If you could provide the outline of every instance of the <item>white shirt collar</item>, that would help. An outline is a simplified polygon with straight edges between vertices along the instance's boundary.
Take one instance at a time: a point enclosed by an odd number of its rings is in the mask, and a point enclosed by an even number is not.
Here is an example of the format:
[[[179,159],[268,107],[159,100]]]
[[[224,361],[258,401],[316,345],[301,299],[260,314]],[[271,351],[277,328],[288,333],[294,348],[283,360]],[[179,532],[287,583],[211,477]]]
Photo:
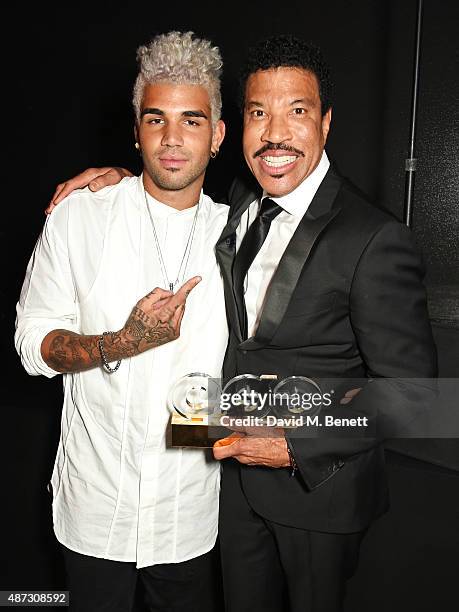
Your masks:
[[[271,197],[271,199],[281,206],[284,210],[290,214],[303,216],[308,208],[317,190],[324,178],[330,166],[328,157],[324,149],[319,163],[312,173],[305,178],[293,191],[283,196],[277,197]],[[262,198],[268,196],[264,190]]]

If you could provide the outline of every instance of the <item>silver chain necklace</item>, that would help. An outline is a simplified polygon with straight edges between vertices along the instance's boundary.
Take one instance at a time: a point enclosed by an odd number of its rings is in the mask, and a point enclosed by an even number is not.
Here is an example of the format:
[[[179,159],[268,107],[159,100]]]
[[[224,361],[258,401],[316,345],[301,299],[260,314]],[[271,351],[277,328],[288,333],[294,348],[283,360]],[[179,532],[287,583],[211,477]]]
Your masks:
[[[151,210],[149,205],[145,188],[143,188],[145,201],[146,206],[150,217],[155,243],[156,248],[165,286],[167,289],[167,286],[172,293],[179,283],[182,270],[183,269],[181,280],[184,280],[192,247],[200,204],[200,199],[198,202],[189,235],[185,247],[175,281],[171,282],[169,278],[157,233]]]

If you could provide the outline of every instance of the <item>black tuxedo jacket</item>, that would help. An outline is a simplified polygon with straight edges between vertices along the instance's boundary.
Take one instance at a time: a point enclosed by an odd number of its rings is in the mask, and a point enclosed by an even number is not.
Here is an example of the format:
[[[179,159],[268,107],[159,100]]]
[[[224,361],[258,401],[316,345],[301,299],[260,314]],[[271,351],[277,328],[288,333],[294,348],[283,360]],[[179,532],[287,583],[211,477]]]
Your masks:
[[[330,168],[282,257],[268,289],[256,336],[243,341],[233,292],[232,269],[235,253],[235,231],[244,212],[258,195],[236,180],[231,191],[229,220],[215,248],[225,285],[226,310],[230,327],[230,338],[224,365],[224,376],[228,378],[240,374],[277,374],[279,379],[296,374],[316,379],[395,378],[428,378],[436,376],[436,354],[426,307],[425,291],[422,283],[423,267],[409,231],[406,227],[369,203],[346,181]],[[305,438],[287,430],[287,438],[299,468],[299,474],[291,478],[289,470],[244,466],[233,460],[224,461],[222,487],[241,486],[252,508],[263,517],[282,524],[313,530],[341,533],[361,530],[388,506],[381,435],[330,437],[330,432],[318,431],[315,437]],[[409,421],[418,404],[415,391],[408,400],[394,405],[393,396],[376,383],[370,394],[363,390],[350,405],[333,408],[339,416],[373,415],[388,408]]]

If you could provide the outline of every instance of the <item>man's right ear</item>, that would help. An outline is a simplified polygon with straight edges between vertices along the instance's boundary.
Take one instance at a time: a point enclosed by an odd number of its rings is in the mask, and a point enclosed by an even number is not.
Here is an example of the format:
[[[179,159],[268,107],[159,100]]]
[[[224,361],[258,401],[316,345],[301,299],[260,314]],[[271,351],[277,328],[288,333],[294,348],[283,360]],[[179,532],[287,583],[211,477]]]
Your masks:
[[[137,124],[134,124],[134,135],[135,143],[134,145],[136,149],[140,152],[140,147],[138,135],[138,131]]]
[[[224,140],[226,128],[224,122],[220,119],[216,124],[213,129],[212,142],[212,152],[215,154],[211,157],[215,157],[218,152],[223,141]]]

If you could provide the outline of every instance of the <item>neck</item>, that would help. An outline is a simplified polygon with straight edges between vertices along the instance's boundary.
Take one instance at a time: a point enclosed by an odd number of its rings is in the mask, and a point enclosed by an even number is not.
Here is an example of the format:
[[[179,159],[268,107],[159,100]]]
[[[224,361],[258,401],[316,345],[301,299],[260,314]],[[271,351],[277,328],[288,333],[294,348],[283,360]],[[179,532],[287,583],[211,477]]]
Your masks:
[[[144,170],[143,175],[143,185],[147,193],[160,202],[177,210],[184,210],[194,206],[198,203],[203,182],[203,179],[195,182],[181,189],[173,190],[166,189],[159,186],[154,183],[149,175]]]

